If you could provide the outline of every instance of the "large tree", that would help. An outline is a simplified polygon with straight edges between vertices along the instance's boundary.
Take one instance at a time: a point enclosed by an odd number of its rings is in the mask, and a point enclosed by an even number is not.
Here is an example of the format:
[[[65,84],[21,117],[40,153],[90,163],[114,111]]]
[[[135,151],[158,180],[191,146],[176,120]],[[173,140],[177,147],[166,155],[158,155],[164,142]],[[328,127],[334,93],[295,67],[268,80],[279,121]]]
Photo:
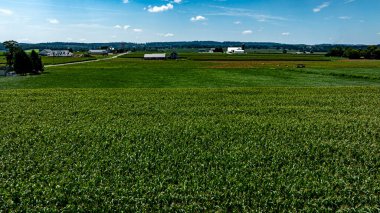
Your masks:
[[[25,75],[28,73],[32,73],[33,71],[33,67],[32,62],[30,58],[25,52],[25,51],[21,49],[17,51],[16,51],[14,59],[14,69],[17,74]]]
[[[35,73],[39,73],[44,71],[44,65],[43,65],[41,57],[40,57],[36,51],[32,50],[30,57],[32,64],[33,72]]]
[[[7,65],[11,67],[14,65],[14,60],[15,54],[20,48],[18,44],[18,42],[11,40],[9,41],[7,41],[3,42],[3,46],[9,51],[6,54]]]

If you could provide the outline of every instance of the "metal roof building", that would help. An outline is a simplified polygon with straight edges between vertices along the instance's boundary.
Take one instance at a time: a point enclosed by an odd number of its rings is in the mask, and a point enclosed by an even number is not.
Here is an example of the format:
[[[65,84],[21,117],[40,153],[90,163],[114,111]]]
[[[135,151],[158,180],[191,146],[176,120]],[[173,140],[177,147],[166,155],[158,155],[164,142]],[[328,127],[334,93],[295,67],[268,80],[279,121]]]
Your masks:
[[[166,59],[166,54],[164,53],[160,54],[162,53],[158,54],[145,54],[144,57],[145,60],[162,60]]]

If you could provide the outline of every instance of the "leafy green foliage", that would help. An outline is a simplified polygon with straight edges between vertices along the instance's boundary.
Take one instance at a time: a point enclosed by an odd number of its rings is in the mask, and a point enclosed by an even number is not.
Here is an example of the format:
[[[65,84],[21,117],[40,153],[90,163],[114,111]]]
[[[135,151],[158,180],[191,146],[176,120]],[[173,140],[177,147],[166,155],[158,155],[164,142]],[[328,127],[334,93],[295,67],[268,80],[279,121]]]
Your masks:
[[[31,59],[33,71],[35,73],[39,73],[43,71],[44,71],[44,66],[41,58],[36,51],[32,50],[31,53],[30,57]]]
[[[25,74],[34,72],[33,71],[33,65],[30,57],[21,49],[17,51],[16,52],[14,56],[14,69],[17,74],[25,75]]]
[[[125,211],[129,212],[184,211],[188,212],[211,211],[257,211],[270,212],[293,211],[377,211],[380,207],[380,125],[380,88],[340,88],[308,88],[206,89],[80,89],[6,90],[0,91],[0,121],[0,211]]]

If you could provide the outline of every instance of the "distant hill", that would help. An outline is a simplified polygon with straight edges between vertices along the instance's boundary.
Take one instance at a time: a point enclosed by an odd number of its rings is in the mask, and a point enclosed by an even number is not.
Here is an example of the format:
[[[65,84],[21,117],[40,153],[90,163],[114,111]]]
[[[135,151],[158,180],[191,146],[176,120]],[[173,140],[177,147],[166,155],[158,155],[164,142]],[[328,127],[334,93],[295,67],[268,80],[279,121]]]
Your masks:
[[[351,47],[356,49],[360,49],[367,48],[369,45],[360,45],[338,44],[320,44],[316,45],[294,44],[286,44],[266,42],[238,42],[228,41],[224,42],[206,41],[186,41],[182,42],[161,42],[139,43],[118,42],[106,43],[84,43],[62,42],[40,43],[36,44],[20,43],[21,47],[26,50],[29,49],[67,49],[71,48],[75,51],[87,51],[90,49],[99,49],[106,46],[111,46],[117,49],[121,49],[142,51],[147,50],[156,51],[166,49],[171,49],[192,48],[196,49],[203,48],[211,48],[220,47],[225,48],[233,46],[240,46],[244,44],[247,49],[283,49],[301,51],[307,51],[312,50],[315,52],[326,52],[335,47],[340,46]],[[0,51],[4,50],[4,46],[0,44]]]

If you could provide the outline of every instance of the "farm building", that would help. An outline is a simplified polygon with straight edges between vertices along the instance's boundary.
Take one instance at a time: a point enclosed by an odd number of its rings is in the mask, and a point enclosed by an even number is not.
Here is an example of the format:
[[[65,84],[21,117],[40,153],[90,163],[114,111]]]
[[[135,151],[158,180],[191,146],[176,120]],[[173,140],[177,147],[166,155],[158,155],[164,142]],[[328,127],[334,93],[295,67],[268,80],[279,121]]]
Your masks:
[[[58,57],[69,57],[73,56],[73,52],[72,54],[69,50],[54,50],[46,49],[44,50],[39,53],[41,56]]]
[[[145,54],[144,57],[145,60],[165,60],[166,58],[166,54],[164,53],[160,54],[162,53],[158,54]]]
[[[108,55],[109,51],[108,53],[108,50],[89,50],[89,54],[94,55]]]
[[[245,54],[245,50],[242,49],[242,47],[228,47],[227,52],[227,54]]]

